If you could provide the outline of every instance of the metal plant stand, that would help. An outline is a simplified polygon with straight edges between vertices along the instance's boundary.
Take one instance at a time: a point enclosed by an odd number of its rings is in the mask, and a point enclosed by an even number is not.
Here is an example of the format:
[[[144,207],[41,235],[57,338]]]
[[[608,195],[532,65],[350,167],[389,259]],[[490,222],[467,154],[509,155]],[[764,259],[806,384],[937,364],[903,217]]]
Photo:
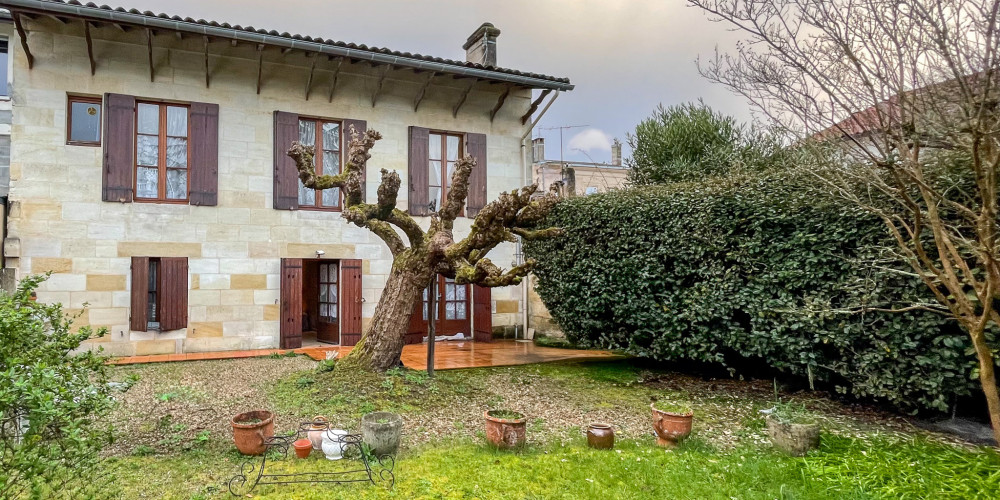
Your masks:
[[[265,452],[259,457],[248,458],[240,467],[239,472],[228,481],[229,492],[234,496],[247,495],[259,485],[273,485],[303,483],[330,483],[341,484],[367,482],[375,485],[377,481],[388,482],[390,489],[394,483],[394,457],[386,455],[376,457],[366,453],[362,445],[361,434],[348,434],[339,437],[344,458],[336,461],[315,461],[323,465],[339,465],[342,470],[288,473],[268,473],[266,468],[278,460],[286,460],[293,442],[302,437],[310,430],[317,430],[315,422],[301,422],[295,435],[270,437],[265,442]],[[323,431],[331,429],[332,425],[324,424]]]

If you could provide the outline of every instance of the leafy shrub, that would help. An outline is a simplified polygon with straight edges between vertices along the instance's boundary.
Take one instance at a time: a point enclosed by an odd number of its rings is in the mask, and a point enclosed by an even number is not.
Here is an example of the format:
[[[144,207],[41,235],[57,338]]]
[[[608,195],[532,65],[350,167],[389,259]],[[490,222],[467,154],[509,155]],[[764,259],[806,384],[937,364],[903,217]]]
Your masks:
[[[23,280],[14,294],[0,293],[0,498],[76,496],[85,485],[84,478],[97,460],[101,449],[110,439],[110,428],[100,420],[113,403],[104,357],[89,352],[70,354],[95,333],[88,326],[72,331],[72,319],[65,316],[59,304],[47,305],[31,301],[31,294],[45,277],[33,276]]]
[[[856,208],[825,197],[812,188],[813,181],[782,173],[727,176],[699,182],[650,186],[566,200],[551,213],[547,223],[565,229],[560,237],[526,242],[527,255],[537,260],[538,292],[571,341],[583,347],[623,349],[633,354],[663,361],[688,360],[721,364],[755,375],[777,371],[831,383],[841,392],[887,400],[901,409],[946,409],[954,398],[979,390],[970,376],[975,368],[974,358],[965,354],[969,339],[950,318],[926,311],[888,312],[876,311],[934,301],[927,289],[884,249],[894,247],[882,223]]]

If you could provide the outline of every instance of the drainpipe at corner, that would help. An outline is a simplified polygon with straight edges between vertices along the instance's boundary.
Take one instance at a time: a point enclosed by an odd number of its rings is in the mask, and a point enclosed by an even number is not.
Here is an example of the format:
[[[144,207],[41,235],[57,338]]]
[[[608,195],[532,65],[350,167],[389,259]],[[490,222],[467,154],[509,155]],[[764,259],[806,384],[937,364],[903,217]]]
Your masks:
[[[537,117],[533,120],[528,128],[522,136],[520,143],[521,153],[522,186],[526,186],[531,176],[531,163],[526,161],[527,151],[534,151],[531,149],[526,150],[526,141],[534,128],[550,107],[559,95],[560,91],[556,90],[552,97],[544,107]],[[522,330],[524,339],[527,340],[527,334],[529,325],[528,296],[528,290],[530,279],[530,275],[521,281],[522,309]],[[521,238],[518,238],[516,252],[524,259],[524,251]],[[546,186],[539,186],[544,191],[546,190]]]

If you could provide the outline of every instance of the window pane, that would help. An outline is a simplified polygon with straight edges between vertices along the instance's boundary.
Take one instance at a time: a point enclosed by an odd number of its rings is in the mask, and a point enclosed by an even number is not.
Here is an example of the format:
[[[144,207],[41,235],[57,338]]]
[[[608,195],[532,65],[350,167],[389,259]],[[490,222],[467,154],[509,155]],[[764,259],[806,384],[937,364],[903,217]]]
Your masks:
[[[339,151],[340,147],[340,127],[338,123],[323,123],[323,136],[322,143],[323,149],[328,150]]]
[[[168,106],[167,109],[167,135],[178,137],[187,137],[188,133],[188,124],[187,126],[188,111],[186,107]]]
[[[428,199],[431,206],[431,211],[436,211],[440,208],[441,204],[442,190],[440,187],[429,187],[429,195]]]
[[[336,303],[338,299],[337,294],[337,290],[335,285],[328,285],[328,290],[330,298],[330,302],[335,303]]]
[[[329,307],[327,304],[323,303],[321,304],[320,305],[320,309],[319,313],[321,317],[328,317],[329,315]]]
[[[336,319],[338,316],[338,310],[336,305],[331,305],[329,309],[329,317],[332,319]]]
[[[457,300],[464,301],[466,300],[466,292],[467,286],[463,285],[462,286],[458,286],[456,290],[456,294]]]
[[[428,304],[426,301],[423,303],[422,310],[423,313],[422,318],[424,321],[428,320]],[[426,292],[425,294],[425,299],[426,297]]]
[[[139,134],[153,134],[155,135],[159,133],[159,105],[140,103],[138,105],[137,129]]]
[[[455,136],[447,136],[446,140],[447,144],[447,161],[457,161],[458,157],[459,145],[459,138]]]
[[[315,204],[315,190],[311,189],[305,187],[300,178],[298,181],[299,191],[299,205],[314,206]]]
[[[455,285],[451,284],[446,284],[445,288],[446,300],[452,301],[456,300]]]
[[[329,277],[329,282],[332,283],[337,283],[338,281],[338,270],[336,266],[330,266]]]
[[[437,134],[429,134],[429,159],[436,160],[441,160],[441,136]]]
[[[167,167],[186,168],[188,155],[187,148],[187,138],[181,138],[167,137]]]
[[[183,169],[167,169],[167,178],[166,195],[168,199],[187,199],[187,171]]]
[[[315,137],[316,129],[314,121],[300,120],[299,123],[299,142],[304,145],[315,146]]]
[[[442,186],[441,169],[441,165],[440,161],[430,161],[428,168],[428,184],[431,186]]]
[[[446,303],[446,320],[452,320],[456,319],[455,303],[450,303]]]
[[[70,111],[71,113],[71,127],[69,141],[100,142],[101,115],[101,105],[97,103],[83,102],[72,102]]]
[[[456,306],[456,319],[462,320],[466,319],[466,303],[462,302],[459,302],[455,304]]]
[[[137,161],[138,165],[153,166],[158,166],[158,136],[141,135],[137,135]]]
[[[329,302],[329,298],[327,292],[327,287],[323,285],[320,286],[319,300],[322,304],[323,303]]]
[[[451,186],[451,180],[455,170],[456,162],[447,162],[447,175],[445,179],[445,186]]]
[[[158,195],[158,168],[153,168],[139,167],[137,169],[136,196],[143,198],[156,198]]]
[[[0,42],[0,95],[6,96],[9,95],[8,80],[8,53],[9,55],[8,46],[8,41],[5,39]]]
[[[339,152],[335,150],[332,151],[324,149],[322,155],[322,175],[335,175],[340,173],[340,165]]]
[[[339,202],[340,192],[339,188],[331,188],[322,191],[322,206],[327,207],[335,207],[339,206]]]

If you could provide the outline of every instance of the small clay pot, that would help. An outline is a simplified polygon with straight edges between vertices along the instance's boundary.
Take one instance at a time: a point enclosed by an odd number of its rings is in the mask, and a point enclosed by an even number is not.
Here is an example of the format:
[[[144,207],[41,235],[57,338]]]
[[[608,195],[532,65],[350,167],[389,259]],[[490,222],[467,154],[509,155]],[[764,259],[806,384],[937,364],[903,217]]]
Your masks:
[[[329,428],[328,421],[324,416],[315,416],[312,420],[310,428],[307,432],[307,436],[311,443],[313,449],[318,451],[322,449],[323,433]]]
[[[234,436],[234,441],[237,448],[243,455],[259,455],[264,453],[266,449],[265,442],[274,435],[274,420],[272,412],[261,410],[256,410],[239,414],[231,420]],[[256,419],[256,423],[245,423]]]
[[[691,433],[693,420],[693,412],[689,412],[685,414],[675,413],[659,410],[655,407],[655,403],[651,404],[653,426],[657,436],[657,445],[664,447],[675,447],[679,441],[687,436]]]
[[[484,411],[484,416],[486,423],[486,436],[488,441],[493,445],[501,449],[507,449],[518,448],[524,445],[526,438],[526,417],[522,414],[517,414],[521,416],[514,419],[505,419],[491,416],[499,410]]]
[[[810,450],[819,447],[820,427],[818,422],[800,423],[783,423],[769,414],[766,419],[768,434],[775,447],[792,456],[803,456]]]
[[[303,459],[308,458],[312,450],[312,442],[307,438],[301,438],[292,443],[296,454],[298,458]]]
[[[597,449],[611,449],[614,447],[615,435],[611,425],[603,423],[591,423],[587,432],[587,441],[589,447]]]

